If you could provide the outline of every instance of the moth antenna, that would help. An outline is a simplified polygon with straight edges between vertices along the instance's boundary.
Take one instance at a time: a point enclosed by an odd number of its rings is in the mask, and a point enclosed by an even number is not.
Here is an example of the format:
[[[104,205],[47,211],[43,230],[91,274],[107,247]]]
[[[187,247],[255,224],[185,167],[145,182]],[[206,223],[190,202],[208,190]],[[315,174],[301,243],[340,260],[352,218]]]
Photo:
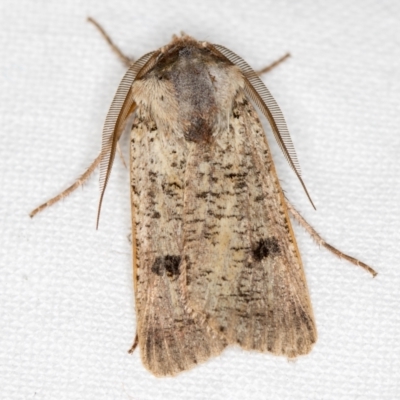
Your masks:
[[[275,137],[286,159],[298,178],[310,202],[314,209],[316,208],[307,190],[304,182],[301,176],[301,171],[297,156],[282,112],[280,108],[270,92],[254,70],[240,57],[235,53],[221,45],[213,44],[212,47],[219,53],[240,69],[244,76],[245,80],[245,92],[254,102],[266,117],[270,124]]]
[[[132,94],[132,85],[135,79],[150,59],[154,52],[151,52],[144,55],[131,66],[123,77],[115,95],[107,115],[103,130],[100,169],[100,176],[99,181],[100,195],[97,218],[96,229],[98,229],[101,207],[105,191],[109,178],[115,156],[116,149],[119,138],[122,133],[128,116],[133,113],[136,107]]]

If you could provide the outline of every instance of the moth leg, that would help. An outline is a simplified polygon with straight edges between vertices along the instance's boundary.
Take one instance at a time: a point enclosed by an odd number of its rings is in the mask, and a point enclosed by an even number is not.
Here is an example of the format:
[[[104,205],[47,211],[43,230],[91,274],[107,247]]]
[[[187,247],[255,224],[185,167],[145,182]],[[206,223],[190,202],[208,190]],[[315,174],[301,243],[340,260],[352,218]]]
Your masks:
[[[90,17],[88,17],[87,21],[91,23],[98,29],[100,33],[107,42],[111,48],[112,50],[121,60],[127,67],[131,66],[131,65],[134,61],[133,59],[127,56],[120,50],[118,46],[114,44],[114,43],[104,29],[97,21]]]
[[[101,161],[102,157],[101,151],[100,153],[88,168],[76,181],[76,182],[59,194],[36,208],[29,214],[32,219],[35,215],[39,212],[51,206],[69,195],[74,191],[85,183],[94,171],[99,165]],[[119,142],[117,143],[117,148],[124,166],[127,168],[127,165],[124,159],[123,154],[119,146]],[[123,135],[124,131],[121,131],[116,139],[119,141],[122,135]]]
[[[277,66],[283,62],[288,58],[290,57],[290,53],[286,53],[286,54],[274,62],[260,70],[256,71],[255,71],[258,76],[260,76],[265,73],[269,72]]]
[[[127,168],[127,165],[123,154],[120,146],[119,141],[117,144],[117,151],[125,168]]]
[[[133,345],[131,347],[128,351],[129,354],[132,354],[136,348],[139,342],[138,335],[138,333],[136,333]]]
[[[357,259],[346,254],[337,249],[325,241],[315,230],[301,215],[286,198],[286,203],[289,211],[297,222],[306,230],[318,245],[321,245],[340,258],[346,259],[348,261],[354,264],[363,268],[367,271],[372,274],[373,278],[377,275],[376,271],[366,264],[362,262]]]
[[[39,212],[61,200],[69,195],[79,187],[83,185],[91,175],[100,163],[102,154],[100,153],[85,172],[77,179],[75,183],[59,194],[36,208],[29,214],[31,218]]]

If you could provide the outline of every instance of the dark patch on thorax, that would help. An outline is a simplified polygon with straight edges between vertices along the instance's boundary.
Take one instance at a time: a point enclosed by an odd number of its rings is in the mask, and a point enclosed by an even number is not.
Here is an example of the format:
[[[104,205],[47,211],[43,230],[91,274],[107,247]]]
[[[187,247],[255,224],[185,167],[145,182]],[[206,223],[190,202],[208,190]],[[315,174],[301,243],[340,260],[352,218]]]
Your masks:
[[[184,131],[185,139],[189,141],[200,142],[210,142],[212,135],[217,111],[215,97],[215,90],[212,79],[207,68],[207,58],[210,57],[205,50],[189,46],[180,49],[178,53],[178,57],[169,75],[174,86],[179,106],[179,119]]]

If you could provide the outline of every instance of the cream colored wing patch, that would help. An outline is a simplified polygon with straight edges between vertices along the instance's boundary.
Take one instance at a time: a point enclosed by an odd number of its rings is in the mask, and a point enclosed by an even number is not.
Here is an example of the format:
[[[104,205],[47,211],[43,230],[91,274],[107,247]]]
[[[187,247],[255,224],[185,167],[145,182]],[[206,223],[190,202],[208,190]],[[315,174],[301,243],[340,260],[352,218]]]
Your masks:
[[[159,131],[148,115],[139,109],[132,132],[131,143],[132,168],[131,173],[133,228],[135,235],[134,244],[136,256],[135,265],[135,288],[139,345],[144,365],[154,374],[159,376],[172,375],[188,369],[221,352],[226,345],[225,339],[220,339],[200,318],[193,316],[184,301],[179,281],[181,271],[182,245],[182,212],[187,151],[185,145],[173,138],[167,138]]]
[[[230,344],[236,343],[247,349],[252,349],[292,357],[309,352],[316,339],[316,329],[302,265],[281,190],[263,130],[254,109],[241,93],[236,100],[230,121],[230,131],[221,132],[209,146],[191,144],[186,171],[186,182],[183,211],[183,253],[181,283],[188,303],[197,313],[201,314],[215,331],[225,336]]]

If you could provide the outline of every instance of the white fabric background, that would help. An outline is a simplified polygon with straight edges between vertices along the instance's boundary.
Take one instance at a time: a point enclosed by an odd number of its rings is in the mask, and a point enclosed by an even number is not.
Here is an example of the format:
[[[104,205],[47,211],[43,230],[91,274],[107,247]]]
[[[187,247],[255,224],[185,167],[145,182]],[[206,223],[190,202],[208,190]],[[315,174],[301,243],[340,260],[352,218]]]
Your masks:
[[[0,4],[0,185],[1,239],[0,256],[0,399],[108,399],[400,399],[399,239],[400,63],[400,5],[399,1],[346,0],[326,1],[207,1],[202,2],[117,0],[111,1],[57,1],[2,0]],[[324,237],[341,249],[371,264],[379,273],[377,279],[317,247],[300,227],[295,227],[304,262],[320,337],[312,353],[293,362],[267,354],[249,353],[234,347],[199,367],[174,378],[156,379],[142,367],[138,353],[127,355],[135,330],[130,241],[130,211],[128,173],[117,158],[105,199],[99,231],[95,230],[98,191],[97,174],[72,196],[31,220],[28,216],[30,210],[74,181],[99,152],[102,124],[124,69],[93,26],[84,21],[89,14],[99,20],[125,52],[136,57],[167,43],[172,35],[182,30],[200,39],[222,44],[244,57],[255,68],[261,68],[290,50],[293,57],[263,78],[284,111],[302,167],[304,179],[319,211],[314,212],[267,129],[283,185],[289,198]]]

